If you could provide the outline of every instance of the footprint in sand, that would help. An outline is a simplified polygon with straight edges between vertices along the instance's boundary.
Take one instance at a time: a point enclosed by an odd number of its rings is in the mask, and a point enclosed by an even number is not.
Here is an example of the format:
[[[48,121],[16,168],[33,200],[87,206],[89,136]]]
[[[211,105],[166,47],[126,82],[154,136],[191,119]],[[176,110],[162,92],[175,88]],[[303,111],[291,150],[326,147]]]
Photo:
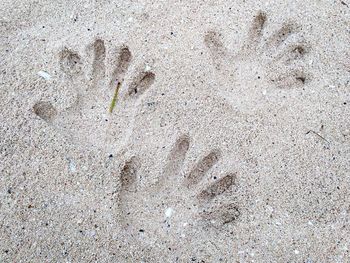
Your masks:
[[[141,164],[139,158],[134,156],[124,162],[118,174],[121,187],[119,195],[119,212],[121,223],[131,235],[146,231],[150,233],[161,230],[164,232],[179,236],[186,231],[186,227],[195,228],[202,227],[206,228],[210,227],[221,230],[227,225],[236,223],[240,216],[240,209],[232,194],[236,188],[236,172],[220,173],[216,168],[222,164],[221,152],[215,149],[200,156],[194,164],[190,164],[190,171],[184,174],[184,168],[190,161],[186,158],[190,148],[190,138],[184,134],[177,139],[168,155],[166,164],[157,183],[149,187],[141,186],[140,181],[140,170]]]
[[[58,55],[59,59],[60,69],[66,78],[66,85],[75,89],[76,98],[73,104],[59,112],[50,101],[37,101],[33,107],[34,113],[48,123],[61,131],[76,144],[78,144],[90,149],[99,149],[104,148],[112,142],[118,141],[127,140],[132,131],[136,112],[140,98],[151,87],[155,80],[155,74],[149,70],[140,70],[140,67],[130,73],[132,77],[127,78],[128,70],[133,60],[132,54],[129,48],[125,45],[119,48],[116,55],[109,60],[107,58],[107,52],[105,43],[102,39],[98,39],[92,44],[87,47],[87,56],[86,61],[91,61],[85,63],[83,58],[77,53],[65,47]],[[106,61],[113,61],[107,64]],[[129,83],[126,79],[130,79]]]
[[[219,93],[234,105],[244,110],[251,111],[266,100],[265,93],[284,91],[297,88],[302,88],[312,79],[308,72],[306,59],[311,48],[305,41],[301,34],[301,27],[291,22],[284,22],[277,31],[271,34],[265,34],[267,23],[267,16],[264,12],[260,11],[254,18],[250,26],[249,32],[244,44],[237,53],[232,52],[225,47],[222,41],[222,37],[219,32],[213,31],[208,31],[204,38],[204,42],[209,51],[218,74],[227,82],[221,83]]]

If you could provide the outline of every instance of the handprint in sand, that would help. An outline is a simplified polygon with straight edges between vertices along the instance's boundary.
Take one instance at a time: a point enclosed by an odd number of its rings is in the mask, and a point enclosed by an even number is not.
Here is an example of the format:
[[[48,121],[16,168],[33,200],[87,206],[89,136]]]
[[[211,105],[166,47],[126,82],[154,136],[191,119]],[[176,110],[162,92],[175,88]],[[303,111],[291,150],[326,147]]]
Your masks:
[[[64,80],[62,84],[67,86],[75,91],[75,97],[74,102],[69,105],[62,111],[58,111],[50,101],[38,101],[33,107],[35,114],[64,133],[73,143],[82,145],[87,148],[95,148],[99,149],[104,148],[111,144],[116,144],[115,141],[127,140],[132,131],[136,112],[140,98],[153,84],[155,80],[155,74],[146,67],[136,67],[130,72],[129,68],[133,60],[132,54],[128,46],[124,45],[120,47],[114,52],[108,53],[104,40],[100,39],[96,39],[93,43],[86,48],[87,54],[86,59],[82,58],[80,54],[67,48],[62,49],[58,55],[61,74]],[[107,58],[107,54],[110,54],[111,58]]]
[[[182,236],[190,229],[206,228],[210,227],[221,230],[227,225],[232,224],[240,217],[240,209],[233,194],[237,186],[237,173],[232,171],[220,172],[216,168],[223,164],[220,150],[214,149],[205,153],[194,162],[188,160],[187,155],[191,150],[191,142],[188,136],[182,134],[174,143],[168,155],[166,164],[157,182],[148,188],[140,184],[141,175],[139,171],[142,164],[139,158],[134,156],[125,161],[120,169],[119,178],[120,183],[119,204],[119,213],[122,225],[127,229],[129,234],[136,235],[140,232],[154,233],[178,236]],[[191,162],[189,171],[185,172],[183,168]]]
[[[271,34],[265,32],[268,25],[267,16],[264,12],[260,11],[254,18],[250,26],[247,37],[239,51],[235,52],[227,49],[223,43],[223,38],[220,33],[212,30],[207,32],[204,37],[204,43],[208,49],[218,75],[219,82],[218,93],[227,100],[234,106],[239,108],[244,111],[252,111],[267,102],[266,93],[275,94],[282,90],[302,88],[310,81],[310,75],[307,68],[308,64],[306,60],[310,50],[310,47],[303,38],[301,31],[301,27],[291,22],[286,22],[281,25],[278,30]]]

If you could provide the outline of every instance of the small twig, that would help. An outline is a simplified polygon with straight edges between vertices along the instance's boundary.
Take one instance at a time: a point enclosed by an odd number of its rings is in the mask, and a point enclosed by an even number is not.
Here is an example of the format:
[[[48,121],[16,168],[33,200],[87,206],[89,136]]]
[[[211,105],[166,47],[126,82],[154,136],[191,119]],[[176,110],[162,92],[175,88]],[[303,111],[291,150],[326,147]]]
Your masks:
[[[114,94],[114,95],[111,102],[109,109],[109,113],[112,113],[114,108],[115,108],[115,107],[118,97],[119,90],[121,86],[121,82],[118,81]]]
[[[312,130],[309,130],[306,134],[312,133],[316,135],[320,138],[325,141],[329,144],[330,144],[330,142],[318,133]]]
[[[341,5],[342,4],[346,6],[349,7],[349,5],[343,1],[341,1]]]

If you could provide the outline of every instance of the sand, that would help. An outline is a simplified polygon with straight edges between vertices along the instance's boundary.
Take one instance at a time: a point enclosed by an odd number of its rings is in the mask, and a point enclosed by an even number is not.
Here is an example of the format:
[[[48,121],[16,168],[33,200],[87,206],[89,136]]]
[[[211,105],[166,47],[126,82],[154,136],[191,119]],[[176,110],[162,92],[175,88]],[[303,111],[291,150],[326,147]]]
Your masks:
[[[350,262],[350,58],[350,1],[212,1],[92,1],[4,0],[0,9],[1,96],[0,143],[0,262]]]

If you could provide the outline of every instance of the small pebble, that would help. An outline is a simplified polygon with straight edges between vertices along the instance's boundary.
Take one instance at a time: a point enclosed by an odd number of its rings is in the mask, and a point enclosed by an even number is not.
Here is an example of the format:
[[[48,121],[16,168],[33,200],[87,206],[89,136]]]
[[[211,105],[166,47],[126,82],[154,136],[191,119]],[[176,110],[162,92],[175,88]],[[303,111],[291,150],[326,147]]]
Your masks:
[[[173,209],[171,208],[167,208],[165,212],[165,216],[168,218],[170,218],[171,217],[173,213]]]
[[[76,171],[76,166],[74,162],[74,161],[69,158],[67,158],[68,162],[69,170],[71,173],[75,173]]]
[[[41,77],[46,80],[50,80],[51,79],[51,75],[48,73],[44,71],[39,71],[37,74]]]

